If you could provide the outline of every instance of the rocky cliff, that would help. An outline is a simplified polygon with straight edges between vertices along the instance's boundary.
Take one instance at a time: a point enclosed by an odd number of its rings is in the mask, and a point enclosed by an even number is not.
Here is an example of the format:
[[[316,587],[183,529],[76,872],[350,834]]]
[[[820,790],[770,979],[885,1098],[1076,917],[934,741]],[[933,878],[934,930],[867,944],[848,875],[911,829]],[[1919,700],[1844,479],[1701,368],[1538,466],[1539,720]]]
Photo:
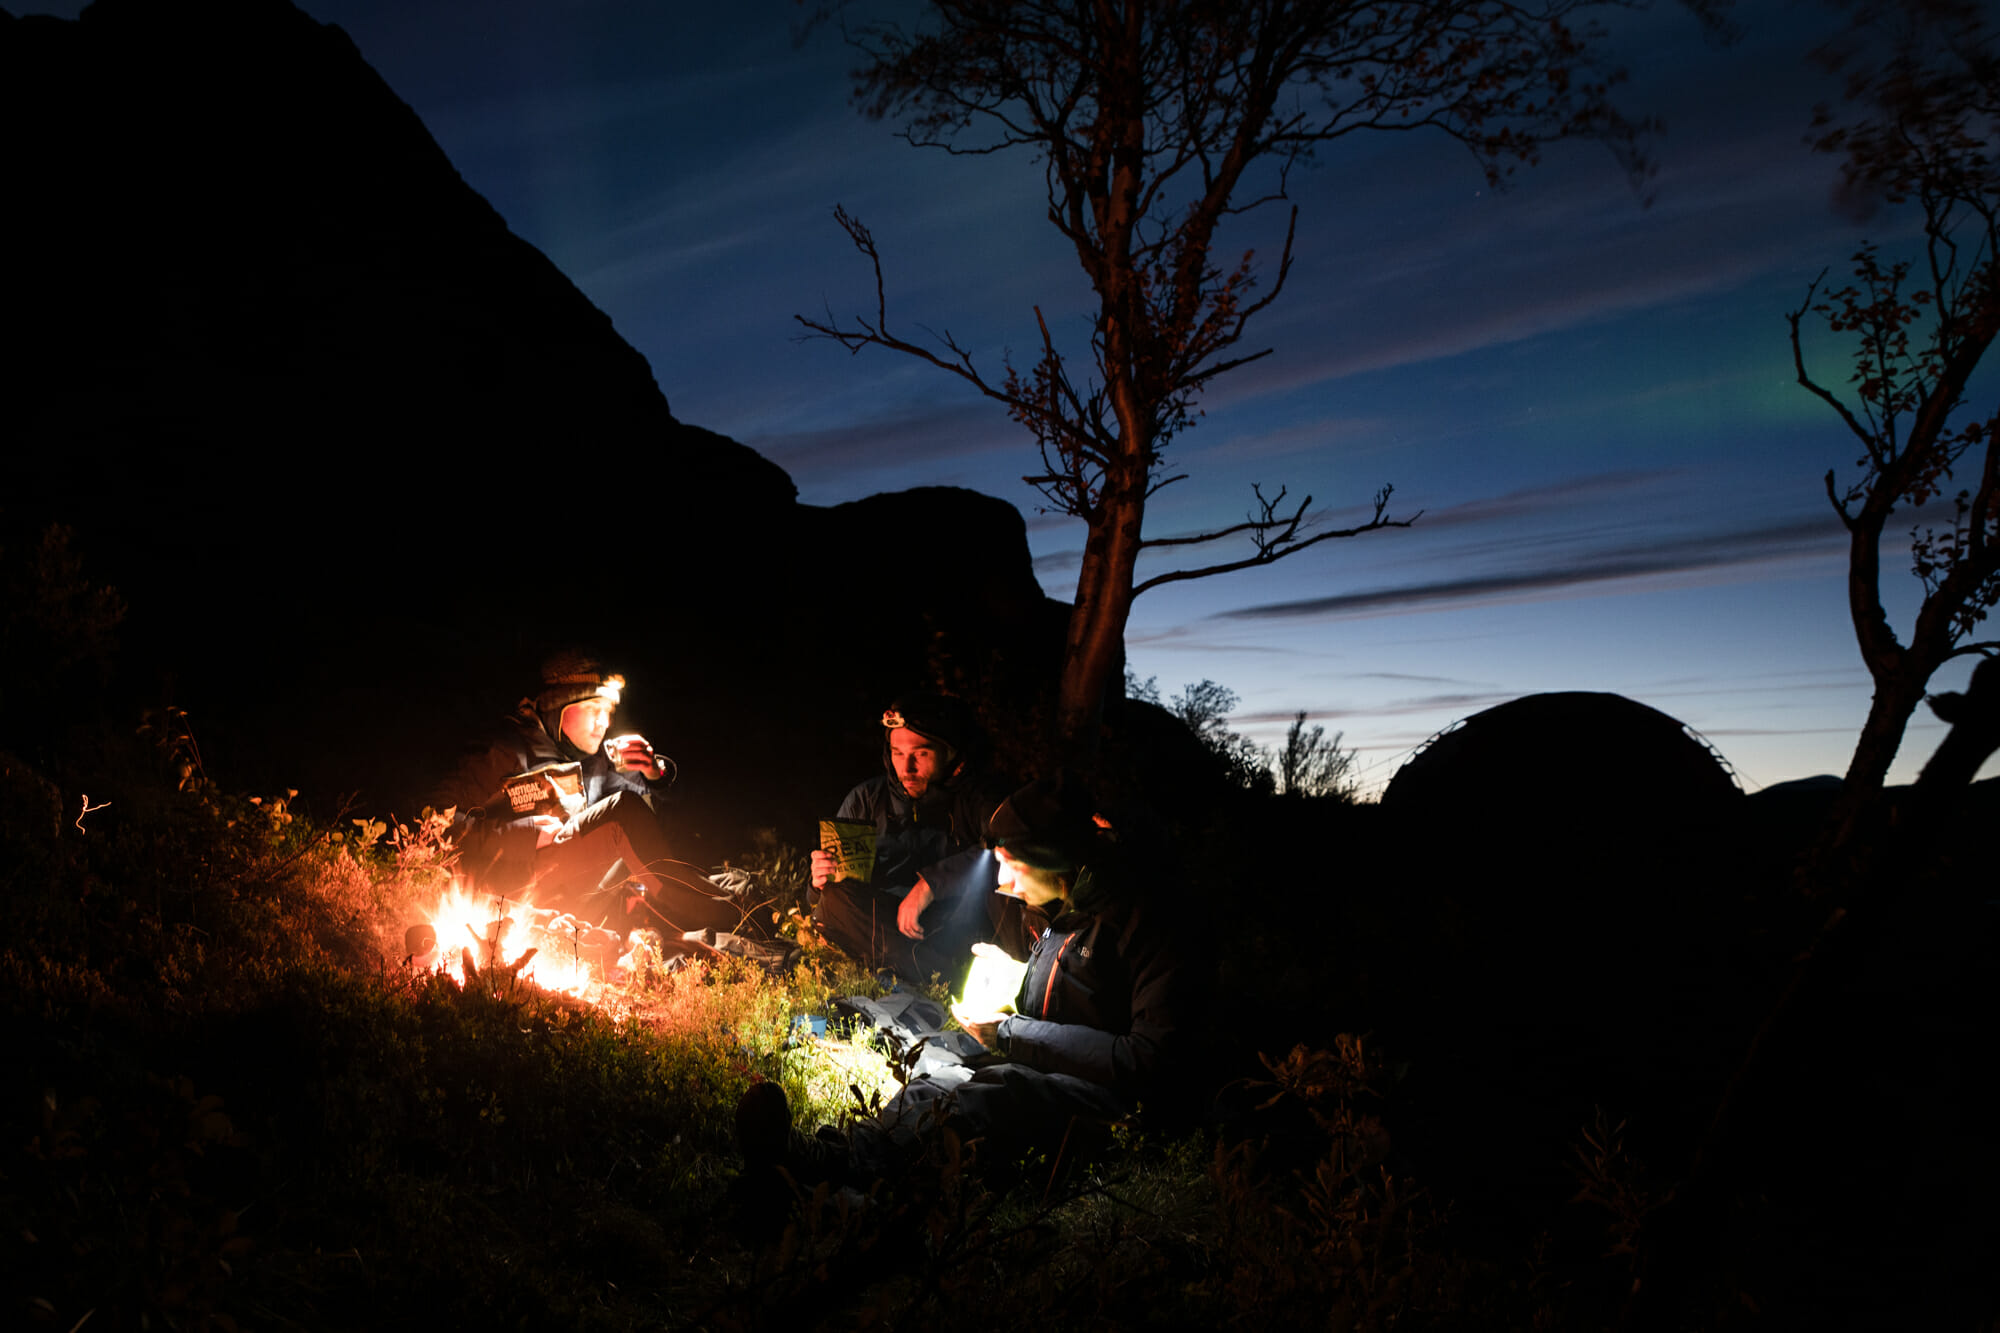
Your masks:
[[[675,419],[645,360],[545,257],[511,233],[343,33],[278,0],[98,0],[75,22],[0,14],[0,103],[11,131],[0,145],[0,425],[11,481],[0,511],[12,545],[49,520],[71,524],[93,576],[117,584],[129,602],[124,685],[132,701],[175,700],[260,779],[407,805],[459,729],[508,706],[547,645],[583,638],[620,660],[634,678],[629,716],[681,756],[690,790],[734,805],[829,806],[868,760],[866,717],[948,651],[977,666],[1005,643],[1041,671],[1059,650],[1060,613],[1034,582],[1019,514],[993,498],[942,489],[821,510],[798,505],[789,476],[742,444]],[[882,524],[919,507],[960,542],[937,568],[896,570],[878,539]],[[839,621],[838,648],[805,631]]]

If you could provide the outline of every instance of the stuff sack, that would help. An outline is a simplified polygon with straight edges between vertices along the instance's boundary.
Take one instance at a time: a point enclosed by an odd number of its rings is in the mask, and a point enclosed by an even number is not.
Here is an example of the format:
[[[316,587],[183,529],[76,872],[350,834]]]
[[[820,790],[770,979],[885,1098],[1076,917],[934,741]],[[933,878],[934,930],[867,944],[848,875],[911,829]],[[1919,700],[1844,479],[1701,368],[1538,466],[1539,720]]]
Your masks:
[[[860,1029],[872,1030],[898,1061],[908,1063],[914,1075],[955,1082],[969,1076],[977,1060],[989,1052],[967,1033],[945,1030],[946,1013],[942,1005],[917,993],[895,991],[880,997],[848,996],[833,1002],[834,1014]]]

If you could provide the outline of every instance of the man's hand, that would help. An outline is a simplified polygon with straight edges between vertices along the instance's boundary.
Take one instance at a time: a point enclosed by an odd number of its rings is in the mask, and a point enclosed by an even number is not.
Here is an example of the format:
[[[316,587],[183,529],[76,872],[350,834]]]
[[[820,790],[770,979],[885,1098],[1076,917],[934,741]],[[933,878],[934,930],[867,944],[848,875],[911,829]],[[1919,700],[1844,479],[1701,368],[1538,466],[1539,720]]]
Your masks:
[[[811,854],[811,888],[817,891],[824,888],[826,884],[840,877],[838,861],[824,850],[813,850]]]
[[[557,841],[567,826],[564,820],[550,815],[537,815],[531,817],[531,822],[537,833],[536,850],[544,848]]]
[[[925,933],[920,923],[921,914],[934,900],[934,893],[925,879],[919,877],[915,884],[899,903],[897,915],[898,930],[907,937],[916,940],[923,940]]]
[[[613,738],[606,742],[606,750],[613,763],[614,769],[635,772],[651,780],[661,780],[667,776],[667,764],[643,737],[637,734],[629,734]]]

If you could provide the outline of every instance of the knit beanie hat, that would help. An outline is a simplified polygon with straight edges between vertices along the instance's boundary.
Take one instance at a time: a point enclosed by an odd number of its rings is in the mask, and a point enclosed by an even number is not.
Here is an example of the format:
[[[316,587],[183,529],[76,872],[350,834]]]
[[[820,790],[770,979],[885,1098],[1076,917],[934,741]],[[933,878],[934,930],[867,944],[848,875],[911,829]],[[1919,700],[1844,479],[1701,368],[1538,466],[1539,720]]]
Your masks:
[[[881,756],[884,767],[898,791],[903,789],[891,752],[890,737],[898,727],[911,730],[943,748],[943,775],[927,800],[941,798],[959,765],[979,760],[986,741],[969,705],[957,697],[935,693],[913,692],[899,696],[881,715],[882,733]]]
[[[1073,875],[1106,845],[1095,819],[1096,801],[1081,783],[1063,776],[1030,783],[1007,798],[988,821],[989,841],[1015,859],[1035,868]]]
[[[899,696],[883,713],[881,719],[885,732],[905,727],[962,755],[983,737],[965,700],[943,694],[915,692]]]
[[[605,673],[597,659],[582,650],[571,648],[556,651],[541,664],[540,685],[532,699],[534,710],[551,736],[560,738],[560,715],[570,705],[590,699],[601,699],[615,706],[619,702],[624,682],[623,676]]]

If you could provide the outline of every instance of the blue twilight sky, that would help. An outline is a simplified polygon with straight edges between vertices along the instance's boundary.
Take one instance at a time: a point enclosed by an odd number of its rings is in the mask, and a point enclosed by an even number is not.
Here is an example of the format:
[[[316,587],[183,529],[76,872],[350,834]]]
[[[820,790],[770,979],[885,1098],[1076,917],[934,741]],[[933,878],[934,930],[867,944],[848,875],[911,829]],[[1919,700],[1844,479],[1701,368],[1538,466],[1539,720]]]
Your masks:
[[[1836,90],[1805,58],[1828,24],[1821,4],[1744,0],[1739,41],[1718,49],[1677,5],[1617,16],[1612,48],[1632,72],[1621,103],[1665,121],[1648,208],[1601,147],[1561,145],[1502,194],[1487,189],[1467,153],[1445,139],[1388,134],[1346,140],[1292,180],[1301,222],[1290,285],[1250,334],[1273,355],[1218,382],[1169,461],[1191,477],[1155,498],[1149,532],[1191,531],[1241,519],[1256,481],[1310,495],[1331,521],[1350,520],[1385,481],[1414,528],[1325,543],[1277,566],[1151,591],[1137,602],[1128,638],[1132,666],[1170,693],[1206,676],[1241,695],[1237,726],[1272,744],[1298,709],[1357,747],[1373,787],[1432,733],[1483,707],[1545,689],[1616,690],[1696,727],[1732,762],[1748,789],[1844,767],[1871,693],[1844,610],[1842,532],[1822,493],[1820,475],[1856,456],[1834,416],[1794,384],[1784,318],[1823,266],[1841,267],[1863,237],[1908,244],[1909,219],[1834,207],[1834,166],[1802,141],[1813,105]],[[949,329],[996,373],[1007,350],[1033,351],[1037,303],[1076,348],[1085,337],[1085,279],[1044,219],[1039,169],[1024,155],[963,159],[912,149],[849,107],[847,73],[856,59],[831,29],[794,42],[799,8],[782,0],[721,5],[635,0],[302,0],[307,13],[342,27],[515,231],[549,255],[647,358],[677,417],[743,440],[790,470],[806,501],[825,505],[920,483],[967,485],[1013,501],[1027,517],[1040,577],[1052,596],[1071,596],[1082,524],[1037,513],[1030,442],[997,406],[914,360],[798,340],[795,312],[853,314],[872,300],[870,275],[830,219],[838,202],[872,226],[886,265],[892,322]],[[1926,711],[1914,723],[1892,777],[1907,781],[1942,733]],[[1227,241],[1274,253],[1283,219],[1273,210]],[[1906,625],[1918,587],[1898,558],[1884,575]],[[1830,383],[1846,377],[1838,347],[1822,338],[1815,363]],[[81,4],[16,4],[13,11],[74,14]],[[1961,660],[1933,688],[1963,686]]]

